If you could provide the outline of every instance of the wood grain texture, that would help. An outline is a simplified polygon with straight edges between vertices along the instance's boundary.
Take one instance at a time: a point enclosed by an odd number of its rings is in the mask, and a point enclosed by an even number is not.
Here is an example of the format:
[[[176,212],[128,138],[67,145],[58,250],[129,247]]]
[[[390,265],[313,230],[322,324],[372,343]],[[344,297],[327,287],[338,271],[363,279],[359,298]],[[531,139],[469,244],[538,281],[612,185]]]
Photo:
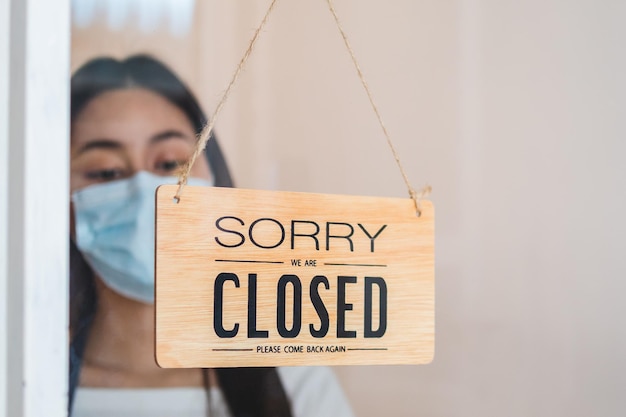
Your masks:
[[[200,187],[186,187],[179,203],[173,201],[177,186],[160,186],[156,193],[156,358],[160,366],[172,368],[368,364],[418,364],[431,362],[434,354],[434,209],[429,201],[422,201],[423,213],[417,218],[412,199],[400,199]],[[238,330],[233,337],[218,337],[215,321],[215,298],[223,300],[220,326],[227,331]],[[256,279],[256,309],[249,311],[251,273]],[[267,331],[267,337],[248,337],[250,317],[256,317],[257,335]],[[319,338],[324,326],[323,310],[327,311],[328,333]],[[310,283],[317,275],[328,279],[328,287],[317,277],[313,292]],[[282,319],[279,301],[280,287],[285,300]],[[301,285],[301,303],[294,302],[297,287]],[[370,308],[366,307],[366,287],[371,289]],[[215,284],[217,276],[229,278],[220,286]],[[293,315],[301,310],[301,321]]]

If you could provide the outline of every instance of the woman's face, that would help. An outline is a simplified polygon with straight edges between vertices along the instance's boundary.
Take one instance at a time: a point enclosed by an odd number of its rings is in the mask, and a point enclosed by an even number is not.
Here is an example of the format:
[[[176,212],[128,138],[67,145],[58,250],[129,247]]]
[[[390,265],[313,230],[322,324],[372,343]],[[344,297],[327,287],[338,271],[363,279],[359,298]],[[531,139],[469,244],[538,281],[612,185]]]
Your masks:
[[[103,93],[88,103],[72,123],[70,186],[72,192],[90,185],[131,177],[139,171],[147,171],[157,175],[168,176],[176,175],[179,168],[191,155],[195,146],[196,138],[193,126],[183,111],[159,95],[148,90],[139,88],[131,88]],[[189,176],[211,180],[211,174],[206,158],[198,158]]]

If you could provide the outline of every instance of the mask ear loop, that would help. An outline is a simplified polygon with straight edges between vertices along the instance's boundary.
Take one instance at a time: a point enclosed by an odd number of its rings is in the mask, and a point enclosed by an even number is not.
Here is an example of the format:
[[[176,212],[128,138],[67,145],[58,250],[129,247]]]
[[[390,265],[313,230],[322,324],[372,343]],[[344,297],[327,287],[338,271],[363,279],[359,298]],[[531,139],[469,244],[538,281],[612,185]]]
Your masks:
[[[204,150],[213,130],[218,115],[225,103],[245,64],[252,52],[261,31],[267,22],[270,15],[273,10],[277,0],[272,1],[264,17],[259,26],[256,30],[245,53],[240,62],[214,112],[208,123],[201,132],[198,139],[196,148],[190,158],[182,168],[179,175],[178,188],[174,200],[175,203],[179,203],[183,189],[187,182],[190,171],[197,158]],[[332,0],[326,0],[330,11],[334,18],[335,22],[354,65],[358,76],[367,94],[370,103],[380,125],[389,147],[397,164],[408,190],[409,196],[414,202],[417,217],[421,216],[421,210],[420,201],[431,193],[432,188],[428,185],[422,188],[421,192],[416,192],[409,182],[408,177],[402,165],[398,154],[383,121],[364,76],[361,70],[353,50],[350,44],[333,5]]]

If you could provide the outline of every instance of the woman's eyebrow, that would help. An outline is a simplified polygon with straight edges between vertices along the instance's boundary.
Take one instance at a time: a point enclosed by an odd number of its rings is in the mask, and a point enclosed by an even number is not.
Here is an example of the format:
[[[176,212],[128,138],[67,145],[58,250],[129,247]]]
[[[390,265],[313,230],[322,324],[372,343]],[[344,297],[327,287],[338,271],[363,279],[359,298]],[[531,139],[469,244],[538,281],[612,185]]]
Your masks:
[[[117,141],[110,139],[97,139],[88,142],[82,146],[75,152],[75,156],[81,155],[87,151],[94,149],[111,149],[116,150],[122,148],[122,144]]]
[[[189,135],[177,130],[166,130],[166,131],[159,133],[155,135],[150,139],[150,143],[152,144],[166,140],[175,138],[184,139],[192,139],[194,138],[189,136]]]

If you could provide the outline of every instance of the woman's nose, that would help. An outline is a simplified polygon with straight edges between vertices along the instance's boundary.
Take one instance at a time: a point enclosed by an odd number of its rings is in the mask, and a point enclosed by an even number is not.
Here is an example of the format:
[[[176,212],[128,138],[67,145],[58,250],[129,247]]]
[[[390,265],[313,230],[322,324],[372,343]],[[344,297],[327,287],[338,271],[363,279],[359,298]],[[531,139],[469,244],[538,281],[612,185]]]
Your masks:
[[[127,159],[128,157],[128,176],[133,176],[140,172],[145,171],[152,172],[144,152],[140,149],[136,149],[132,152],[128,152]]]

